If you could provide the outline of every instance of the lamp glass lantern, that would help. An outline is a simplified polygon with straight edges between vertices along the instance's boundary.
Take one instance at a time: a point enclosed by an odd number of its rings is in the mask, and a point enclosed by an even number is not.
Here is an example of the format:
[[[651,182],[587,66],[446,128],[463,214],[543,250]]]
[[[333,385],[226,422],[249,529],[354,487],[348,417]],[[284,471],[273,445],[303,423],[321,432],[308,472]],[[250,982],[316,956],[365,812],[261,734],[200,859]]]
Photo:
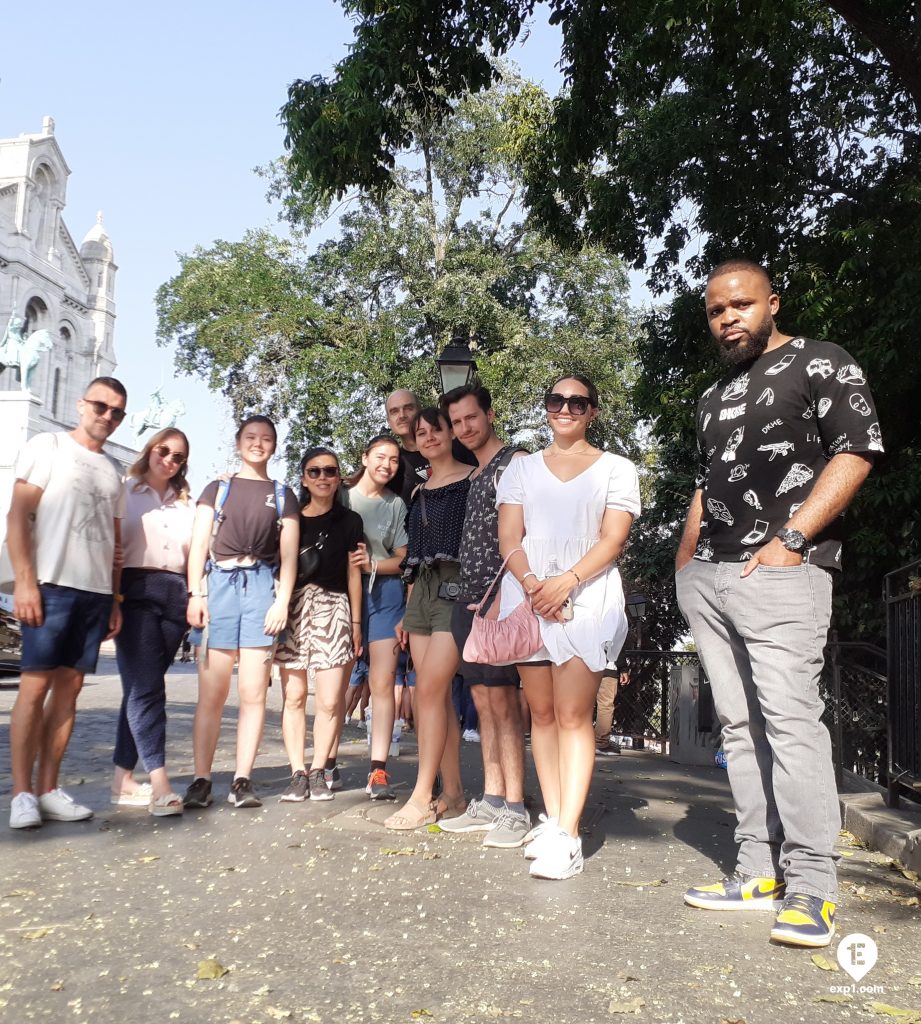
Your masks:
[[[626,608],[629,616],[635,621],[641,620],[645,618],[646,610],[646,597],[641,594],[635,593],[628,596],[626,603]]]
[[[472,382],[476,374],[477,366],[464,335],[455,335],[451,342],[444,348],[441,354],[436,360],[441,382],[442,394],[446,394],[453,389],[464,386]]]

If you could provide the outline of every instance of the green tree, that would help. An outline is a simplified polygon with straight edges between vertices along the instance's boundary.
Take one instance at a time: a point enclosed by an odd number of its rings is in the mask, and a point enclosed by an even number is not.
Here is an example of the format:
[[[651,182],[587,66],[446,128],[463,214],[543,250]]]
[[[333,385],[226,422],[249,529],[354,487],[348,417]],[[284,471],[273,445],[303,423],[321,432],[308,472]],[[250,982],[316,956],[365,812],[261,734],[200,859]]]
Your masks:
[[[593,376],[604,399],[596,439],[628,456],[637,448],[630,392],[636,369],[633,341],[636,326],[626,305],[626,276],[621,262],[590,242],[562,251],[521,217],[522,157],[551,116],[551,102],[541,90],[507,71],[504,82],[479,95],[460,98],[440,123],[416,119],[412,149],[390,173],[387,192],[362,191],[347,197],[336,237],[312,247],[311,231],[331,213],[328,194],[287,160],[266,171],[292,232],[289,241],[253,231],[238,243],[219,242],[181,258],[181,271],[158,291],[159,339],[177,342],[180,368],[202,376],[230,397],[238,410],[263,407],[288,420],[292,459],[306,443],[331,442],[353,459],[364,440],[383,426],[382,399],[394,387],[407,386],[432,401],[438,393],[434,358],[461,325],[468,330],[482,378],[493,393],[504,432],[528,439],[540,433],[542,390],[558,372],[581,371]]]
[[[921,319],[921,10],[918,3],[892,0],[784,0],[768,5],[748,0],[643,0],[627,5],[585,0],[549,0],[550,19],[562,30],[561,66],[568,85],[545,122],[518,145],[530,215],[561,244],[601,244],[648,272],[650,287],[669,301],[647,318],[637,408],[653,422],[660,457],[652,515],[643,519],[636,571],[649,587],[660,585],[688,494],[694,457],[691,417],[695,397],[718,370],[701,311],[701,280],[708,268],[727,255],[743,253],[767,264],[784,299],[781,328],[839,341],[866,367],[874,387],[888,451],[850,512],[851,538],[836,607],[838,627],[849,637],[882,637],[881,576],[921,554],[921,424],[915,406],[921,387],[921,362],[912,327]],[[384,194],[395,155],[415,140],[414,121],[421,109],[445,117],[456,95],[485,86],[496,74],[484,48],[503,53],[516,41],[536,0],[347,0],[342,5],[357,17],[355,45],[331,78],[294,83],[283,111],[292,165],[329,198],[358,183]]]

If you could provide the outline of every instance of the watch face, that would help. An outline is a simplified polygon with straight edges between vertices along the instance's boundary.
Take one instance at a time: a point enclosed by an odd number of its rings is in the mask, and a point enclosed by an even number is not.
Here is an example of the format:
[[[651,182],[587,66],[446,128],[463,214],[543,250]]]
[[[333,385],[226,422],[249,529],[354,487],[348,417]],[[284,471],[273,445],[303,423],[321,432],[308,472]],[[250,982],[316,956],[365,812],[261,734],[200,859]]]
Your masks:
[[[802,551],[806,545],[806,538],[801,532],[794,529],[784,529],[779,532],[778,536],[782,543],[788,550],[798,553]]]

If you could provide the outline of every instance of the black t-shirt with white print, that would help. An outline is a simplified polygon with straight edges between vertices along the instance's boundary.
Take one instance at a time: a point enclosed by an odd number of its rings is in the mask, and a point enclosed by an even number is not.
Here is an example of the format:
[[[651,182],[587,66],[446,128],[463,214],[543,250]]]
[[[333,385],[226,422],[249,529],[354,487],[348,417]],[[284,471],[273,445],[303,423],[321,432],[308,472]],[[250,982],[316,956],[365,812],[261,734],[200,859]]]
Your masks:
[[[864,373],[848,353],[834,343],[796,338],[748,363],[737,366],[702,395],[697,408],[697,437],[701,464],[696,486],[703,489],[703,516],[695,557],[708,561],[744,561],[775,536],[810,493],[828,461],[838,452],[869,453],[883,451],[879,422]],[[840,516],[808,544],[803,559],[826,568],[841,568],[842,520]]]

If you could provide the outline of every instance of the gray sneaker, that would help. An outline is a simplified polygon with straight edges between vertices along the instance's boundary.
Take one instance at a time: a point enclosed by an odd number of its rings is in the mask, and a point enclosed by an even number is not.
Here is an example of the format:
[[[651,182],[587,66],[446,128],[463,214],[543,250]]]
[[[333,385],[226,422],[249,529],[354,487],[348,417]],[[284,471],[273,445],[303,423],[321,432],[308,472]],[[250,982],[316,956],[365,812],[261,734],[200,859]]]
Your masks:
[[[506,807],[500,813],[493,825],[485,835],[482,845],[491,848],[508,849],[521,847],[531,827],[530,817],[527,813],[520,815]]]
[[[482,831],[489,831],[502,813],[504,808],[496,808],[482,800],[478,800],[474,798],[470,802],[465,812],[457,817],[442,820],[437,823],[442,831],[453,833],[462,833]]]

